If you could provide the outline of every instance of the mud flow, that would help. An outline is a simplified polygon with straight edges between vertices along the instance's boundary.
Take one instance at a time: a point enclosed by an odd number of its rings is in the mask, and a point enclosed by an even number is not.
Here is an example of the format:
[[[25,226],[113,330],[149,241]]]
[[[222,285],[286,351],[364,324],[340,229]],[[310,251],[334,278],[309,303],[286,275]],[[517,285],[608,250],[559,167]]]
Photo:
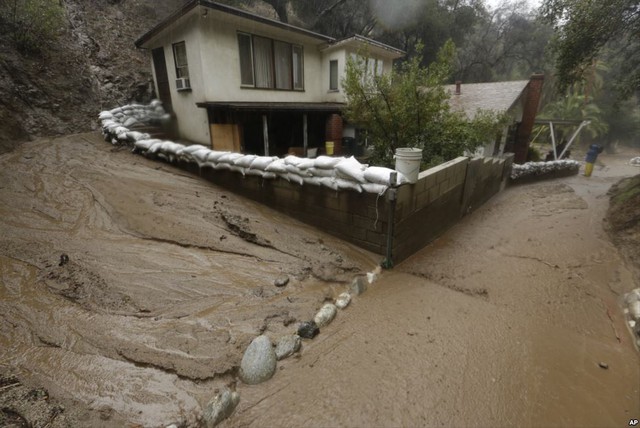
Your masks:
[[[74,400],[99,413],[101,423],[120,425],[116,417],[146,426],[168,425],[173,421],[194,422],[216,387],[233,382],[244,348],[260,332],[274,337],[295,331],[296,322],[310,319],[324,300],[342,292],[354,276],[374,268],[378,257],[224,190],[169,165],[153,162],[103,142],[96,134],[85,134],[21,145],[16,151],[0,156],[0,281],[0,370],[42,386],[53,396]],[[289,277],[286,287],[275,287],[275,279]]]

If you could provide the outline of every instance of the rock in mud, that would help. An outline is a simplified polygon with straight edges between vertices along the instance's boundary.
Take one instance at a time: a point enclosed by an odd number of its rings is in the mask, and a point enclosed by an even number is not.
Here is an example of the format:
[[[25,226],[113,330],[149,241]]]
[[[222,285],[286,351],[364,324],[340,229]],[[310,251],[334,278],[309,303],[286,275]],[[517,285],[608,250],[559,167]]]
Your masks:
[[[367,282],[364,277],[356,277],[353,281],[350,287],[351,294],[352,293],[356,295],[359,295],[363,293],[367,290]]]
[[[242,359],[239,375],[241,380],[245,383],[252,385],[261,383],[271,378],[276,370],[276,356],[272,346],[271,342],[267,336],[262,335],[255,338],[248,347]]]
[[[336,300],[335,304],[337,308],[342,309],[349,305],[350,301],[351,301],[351,297],[349,293],[344,292],[340,294]]]
[[[299,335],[295,334],[296,335],[290,335],[284,336],[279,340],[275,350],[277,360],[280,360],[290,356],[299,350],[301,346],[301,339]]]
[[[282,287],[286,286],[289,282],[290,279],[286,274],[275,279],[274,284],[277,287]]]
[[[322,327],[328,325],[334,318],[337,312],[337,309],[335,305],[330,303],[326,303],[318,312],[315,316],[314,320],[318,327]]]
[[[301,323],[298,328],[298,334],[301,338],[312,339],[319,333],[319,328],[314,321],[307,321]]]
[[[221,392],[214,397],[206,406],[202,416],[203,424],[208,428],[212,428],[231,415],[238,403],[240,398],[238,392],[233,392],[226,388],[223,388]]]

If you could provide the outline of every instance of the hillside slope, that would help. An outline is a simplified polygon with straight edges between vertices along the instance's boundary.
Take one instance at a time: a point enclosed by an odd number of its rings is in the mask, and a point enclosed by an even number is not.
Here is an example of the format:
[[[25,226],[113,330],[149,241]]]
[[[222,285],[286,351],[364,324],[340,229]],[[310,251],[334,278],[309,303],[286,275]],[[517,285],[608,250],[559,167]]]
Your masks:
[[[95,116],[98,111],[135,100],[147,101],[151,98],[153,89],[148,58],[144,52],[135,49],[134,42],[138,36],[183,4],[185,0],[112,0],[108,1],[86,0],[64,0],[66,27],[58,40],[51,42],[51,47],[40,55],[28,55],[18,52],[9,36],[0,24],[0,153],[8,151],[18,143],[39,136],[54,136],[90,130],[96,128]]]

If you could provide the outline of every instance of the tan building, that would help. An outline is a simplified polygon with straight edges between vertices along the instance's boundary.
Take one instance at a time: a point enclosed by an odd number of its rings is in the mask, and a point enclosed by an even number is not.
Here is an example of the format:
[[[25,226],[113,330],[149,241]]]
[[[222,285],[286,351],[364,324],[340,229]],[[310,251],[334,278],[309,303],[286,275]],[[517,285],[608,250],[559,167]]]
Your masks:
[[[150,50],[156,93],[174,118],[177,133],[180,138],[207,145],[219,150],[231,150],[258,154],[281,155],[293,149],[304,152],[309,148],[324,147],[325,140],[335,141],[338,154],[342,136],[353,136],[353,129],[343,123],[340,115],[345,99],[341,83],[348,57],[365,54],[369,70],[373,73],[390,72],[394,60],[405,54],[400,50],[361,36],[339,40],[225,5],[202,0],[192,0],[135,41],[136,47]]]

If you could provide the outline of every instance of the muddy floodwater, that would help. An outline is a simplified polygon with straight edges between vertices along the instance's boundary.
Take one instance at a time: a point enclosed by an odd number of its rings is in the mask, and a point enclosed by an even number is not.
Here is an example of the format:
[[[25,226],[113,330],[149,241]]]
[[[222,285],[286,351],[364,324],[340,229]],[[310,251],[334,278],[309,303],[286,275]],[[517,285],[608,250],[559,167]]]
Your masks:
[[[294,331],[298,322],[310,319],[323,302],[345,290],[353,277],[372,270],[380,258],[177,169],[110,146],[93,133],[25,144],[0,158],[0,376],[15,375],[24,385],[46,389],[53,402],[63,403],[65,411],[47,415],[51,427],[68,420],[77,426],[164,426],[174,423],[196,424],[203,407],[223,384],[240,393],[240,405],[221,426],[628,426],[630,419],[640,419],[640,360],[621,312],[621,294],[639,286],[637,273],[627,267],[603,230],[602,221],[608,205],[607,189],[620,178],[640,173],[626,162],[635,154],[603,155],[591,178],[579,176],[507,188],[428,247],[384,273],[312,341],[305,341],[299,355],[280,361],[274,378],[254,387],[236,381],[238,364],[249,341],[261,332],[275,338]],[[40,418],[29,399],[7,398],[12,388],[0,382],[0,403],[25,417]],[[290,282],[284,287],[274,287],[274,280],[286,275]]]

